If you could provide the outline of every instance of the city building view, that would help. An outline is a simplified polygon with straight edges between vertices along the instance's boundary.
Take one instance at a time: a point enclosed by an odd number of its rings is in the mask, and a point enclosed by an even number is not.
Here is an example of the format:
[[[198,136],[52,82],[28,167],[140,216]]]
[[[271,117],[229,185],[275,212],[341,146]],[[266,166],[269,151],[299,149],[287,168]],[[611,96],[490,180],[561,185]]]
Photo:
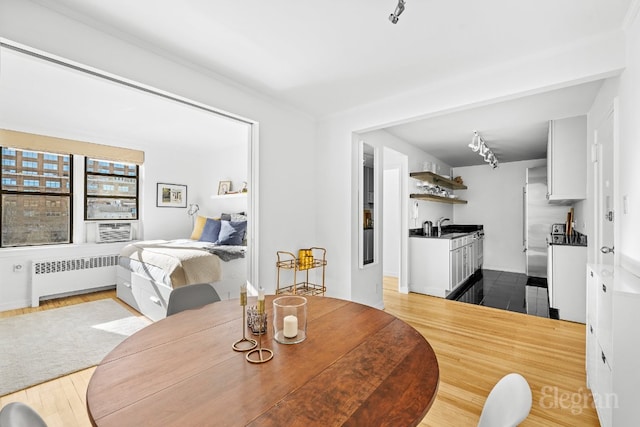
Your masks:
[[[0,191],[2,198],[0,221],[2,229],[0,247],[9,247],[69,243],[73,241],[72,231],[74,194],[76,203],[82,203],[82,196],[84,192],[85,220],[138,219],[137,201],[138,197],[138,167],[133,165],[94,159],[85,159],[85,184],[82,190],[74,192],[73,175],[73,155],[49,153],[2,147],[2,182]]]

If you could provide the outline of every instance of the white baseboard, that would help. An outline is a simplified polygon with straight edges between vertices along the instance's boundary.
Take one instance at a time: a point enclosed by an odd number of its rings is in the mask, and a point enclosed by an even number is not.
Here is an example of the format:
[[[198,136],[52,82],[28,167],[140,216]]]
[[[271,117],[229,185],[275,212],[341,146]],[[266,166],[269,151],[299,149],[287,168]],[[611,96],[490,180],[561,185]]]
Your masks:
[[[0,311],[5,311],[24,308],[30,307],[31,303],[31,299],[25,299],[23,300],[13,301],[0,304]]]

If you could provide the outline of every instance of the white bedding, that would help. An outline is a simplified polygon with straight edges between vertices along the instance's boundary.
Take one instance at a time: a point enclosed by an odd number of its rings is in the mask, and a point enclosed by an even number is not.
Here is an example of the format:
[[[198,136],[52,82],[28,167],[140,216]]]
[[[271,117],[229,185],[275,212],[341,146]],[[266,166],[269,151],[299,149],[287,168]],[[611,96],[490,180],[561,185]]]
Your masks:
[[[247,266],[245,256],[246,246],[217,246],[209,243],[186,239],[169,241],[145,241],[133,243],[124,248],[120,255],[117,278],[117,294],[120,299],[149,318],[155,321],[165,317],[169,297],[174,287],[199,283],[210,283],[222,300],[239,298],[240,285],[247,283]],[[176,253],[181,254],[183,250],[189,253],[186,260],[179,256],[177,260],[164,259]],[[164,264],[169,265],[169,269],[161,267]],[[184,273],[185,265],[187,270],[195,270]],[[258,292],[249,294],[256,296]]]
[[[136,273],[154,281],[165,284],[173,288],[196,283],[216,283],[225,277],[224,270],[229,269],[231,265],[246,265],[243,258],[247,247],[241,246],[217,246],[210,243],[187,239],[168,240],[139,241],[128,245],[120,252],[120,265]],[[237,259],[243,260],[240,262],[233,262]]]

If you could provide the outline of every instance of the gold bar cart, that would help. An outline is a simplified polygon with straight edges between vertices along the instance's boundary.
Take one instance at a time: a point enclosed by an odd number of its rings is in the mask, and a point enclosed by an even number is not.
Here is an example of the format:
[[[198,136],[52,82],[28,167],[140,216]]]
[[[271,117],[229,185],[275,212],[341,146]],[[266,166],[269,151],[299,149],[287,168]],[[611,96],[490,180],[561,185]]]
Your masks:
[[[325,283],[325,271],[327,263],[326,258],[326,248],[313,247],[309,249],[301,250],[300,253],[305,255],[297,257],[292,253],[285,251],[277,251],[277,283],[276,294],[319,295],[324,296],[326,290]],[[321,277],[321,283],[311,283],[309,280],[309,271],[318,268],[322,268]],[[293,283],[281,285],[281,270],[292,270],[293,274]],[[298,272],[304,272],[304,281],[297,282]]]

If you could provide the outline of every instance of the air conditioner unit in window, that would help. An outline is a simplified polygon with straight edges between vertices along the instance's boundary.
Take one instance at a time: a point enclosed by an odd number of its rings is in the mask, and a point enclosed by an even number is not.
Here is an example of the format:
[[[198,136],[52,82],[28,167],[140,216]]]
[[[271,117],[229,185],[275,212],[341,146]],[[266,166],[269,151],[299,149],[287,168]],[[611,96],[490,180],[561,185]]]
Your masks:
[[[97,223],[98,231],[96,241],[98,243],[107,243],[128,241],[132,241],[132,224],[128,222],[119,222],[115,223]]]

